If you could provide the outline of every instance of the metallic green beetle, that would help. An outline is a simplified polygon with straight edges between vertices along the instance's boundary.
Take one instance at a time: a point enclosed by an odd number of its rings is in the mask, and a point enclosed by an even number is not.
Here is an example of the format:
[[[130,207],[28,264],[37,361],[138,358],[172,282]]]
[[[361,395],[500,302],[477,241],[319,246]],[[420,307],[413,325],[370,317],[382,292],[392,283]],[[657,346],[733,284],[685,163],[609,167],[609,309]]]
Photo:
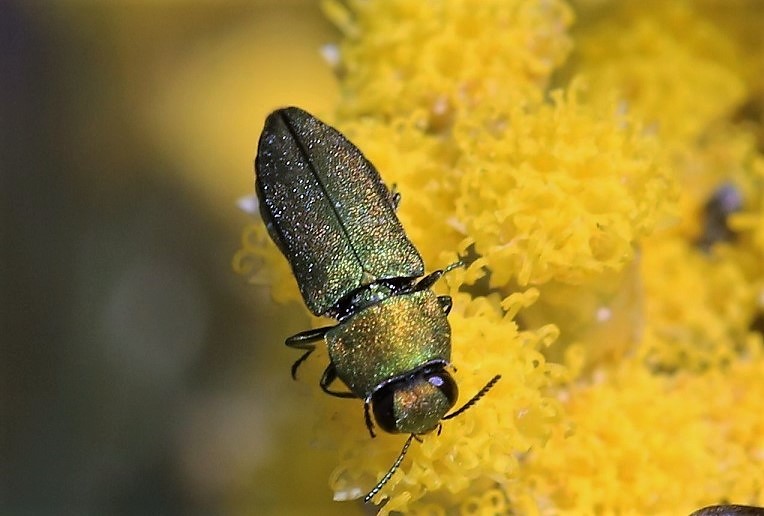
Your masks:
[[[394,465],[366,498],[367,502],[377,493],[399,465],[413,437],[440,428],[440,421],[458,415],[482,397],[500,378],[496,376],[460,409],[446,416],[459,395],[455,381],[445,369],[450,362],[451,332],[447,317],[453,303],[449,296],[436,296],[430,288],[448,269],[435,271],[425,277],[422,258],[407,237],[395,213],[400,197],[386,188],[374,166],[341,133],[299,108],[291,107],[275,111],[267,118],[258,146],[255,183],[261,215],[269,233],[290,264],[306,304],[313,314],[334,317],[339,324],[303,332],[286,339],[286,345],[307,351],[292,365],[292,377],[320,340],[326,340],[330,361],[320,381],[321,389],[333,396],[363,399],[366,424],[371,436],[375,436],[369,409],[371,405],[377,425],[387,432],[411,434]],[[338,378],[350,391],[334,391],[329,386]]]
[[[718,505],[705,507],[690,514],[690,516],[764,516],[764,508],[755,506],[740,505],[734,504],[728,504],[724,505]]]

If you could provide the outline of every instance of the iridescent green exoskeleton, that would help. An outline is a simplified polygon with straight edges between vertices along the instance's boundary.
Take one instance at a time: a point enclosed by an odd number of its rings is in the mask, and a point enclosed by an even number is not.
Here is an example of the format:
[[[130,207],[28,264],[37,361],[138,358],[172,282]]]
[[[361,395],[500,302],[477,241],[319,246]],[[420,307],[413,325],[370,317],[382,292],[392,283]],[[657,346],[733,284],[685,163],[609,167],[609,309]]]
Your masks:
[[[733,504],[726,504],[722,505],[718,505],[705,507],[690,514],[690,516],[764,516],[764,507]]]
[[[275,111],[267,118],[258,146],[255,184],[261,214],[269,233],[290,264],[305,303],[313,314],[336,318],[338,325],[305,331],[285,340],[288,346],[306,350],[292,367],[292,377],[322,339],[326,342],[330,361],[320,381],[321,389],[333,396],[363,399],[366,426],[374,438],[370,407],[378,426],[387,432],[411,434],[393,467],[366,497],[367,502],[377,493],[399,465],[413,437],[440,428],[440,422],[461,413],[486,393],[500,377],[496,376],[461,408],[448,416],[458,397],[457,384],[445,369],[451,361],[451,332],[447,317],[453,303],[449,296],[436,296],[430,288],[447,270],[439,270],[425,276],[422,258],[407,237],[395,213],[400,197],[386,188],[375,168],[344,135],[299,108],[291,107]],[[339,378],[349,390],[331,390],[330,385]]]

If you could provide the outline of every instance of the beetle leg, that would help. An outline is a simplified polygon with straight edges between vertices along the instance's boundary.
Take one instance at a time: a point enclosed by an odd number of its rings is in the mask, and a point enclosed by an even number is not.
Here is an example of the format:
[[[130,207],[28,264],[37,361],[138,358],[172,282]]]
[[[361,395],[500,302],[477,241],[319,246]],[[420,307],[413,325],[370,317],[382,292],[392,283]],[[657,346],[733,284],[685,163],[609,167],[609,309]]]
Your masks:
[[[438,302],[440,303],[441,307],[447,316],[450,312],[452,308],[453,302],[451,297],[449,296],[438,296]]]
[[[435,283],[443,276],[444,272],[443,270],[438,270],[431,273],[424,277],[415,284],[412,291],[417,292],[422,291],[428,289]]]
[[[443,274],[446,274],[455,269],[461,267],[466,267],[467,264],[463,261],[461,260],[457,260],[459,261],[453,263],[449,265],[443,270]]]
[[[464,262],[461,260],[451,264],[442,270],[437,270],[424,277],[415,284],[412,291],[416,292],[428,289],[444,275],[456,268],[465,266]]]
[[[333,327],[322,327],[301,332],[286,339],[285,344],[288,346],[293,348],[307,350],[292,366],[291,371],[292,378],[296,380],[296,372],[299,367],[309,356],[315,350],[315,342],[323,339],[327,331]]]
[[[397,184],[392,184],[389,190],[389,199],[394,211],[397,211],[401,200],[401,194],[397,190]]]
[[[373,429],[373,425],[369,409],[370,404],[369,404],[368,400],[364,402],[364,416],[366,425],[369,432],[372,438],[375,438],[376,436]]]
[[[327,332],[334,326],[328,326],[304,331],[296,334],[286,339],[286,344],[287,346],[299,349],[306,349],[314,347],[312,343],[323,339]]]
[[[330,363],[325,370],[320,381],[320,386],[324,392],[335,397],[346,398],[357,398],[358,396],[351,392],[342,392],[329,390],[329,385],[337,379],[336,369],[334,365]]]
[[[294,381],[296,379],[296,374],[299,367],[310,355],[314,350],[314,348],[308,350],[298,359],[294,362],[291,368],[291,375]]]

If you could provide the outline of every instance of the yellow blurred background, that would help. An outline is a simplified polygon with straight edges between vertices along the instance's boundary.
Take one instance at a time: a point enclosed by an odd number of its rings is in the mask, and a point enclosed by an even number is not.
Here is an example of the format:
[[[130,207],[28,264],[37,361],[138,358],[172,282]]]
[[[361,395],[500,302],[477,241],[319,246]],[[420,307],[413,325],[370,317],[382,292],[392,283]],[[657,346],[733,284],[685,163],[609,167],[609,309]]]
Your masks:
[[[295,103],[315,113],[328,112],[339,94],[330,70],[320,57],[320,47],[339,38],[313,1],[185,1],[181,0],[63,1],[6,0],[0,4],[1,61],[0,96],[3,278],[0,389],[0,514],[321,514],[335,510],[327,483],[332,457],[311,443],[310,391],[316,387],[312,377],[295,384],[288,375],[294,355],[282,345],[285,337],[307,327],[302,306],[274,306],[266,292],[232,273],[231,259],[250,216],[237,209],[237,198],[252,193],[252,161],[265,114],[277,107]]]

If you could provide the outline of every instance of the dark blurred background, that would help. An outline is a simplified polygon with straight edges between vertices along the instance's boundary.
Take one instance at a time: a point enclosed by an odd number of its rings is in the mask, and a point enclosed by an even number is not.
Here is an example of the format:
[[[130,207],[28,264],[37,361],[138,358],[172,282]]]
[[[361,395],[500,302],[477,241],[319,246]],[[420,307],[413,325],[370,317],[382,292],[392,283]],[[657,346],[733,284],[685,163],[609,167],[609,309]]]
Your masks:
[[[0,375],[0,514],[277,514],[330,512],[333,508],[327,482],[332,456],[311,448],[311,417],[303,411],[314,385],[292,383],[288,370],[295,356],[283,346],[283,338],[307,326],[306,312],[299,305],[275,306],[266,288],[250,285],[230,267],[243,228],[254,220],[236,208],[236,198],[252,192],[252,158],[265,114],[281,104],[299,104],[313,111],[328,110],[338,95],[330,72],[319,56],[319,45],[338,39],[314,1],[4,1],[0,3],[0,163],[2,274],[2,351]]]

